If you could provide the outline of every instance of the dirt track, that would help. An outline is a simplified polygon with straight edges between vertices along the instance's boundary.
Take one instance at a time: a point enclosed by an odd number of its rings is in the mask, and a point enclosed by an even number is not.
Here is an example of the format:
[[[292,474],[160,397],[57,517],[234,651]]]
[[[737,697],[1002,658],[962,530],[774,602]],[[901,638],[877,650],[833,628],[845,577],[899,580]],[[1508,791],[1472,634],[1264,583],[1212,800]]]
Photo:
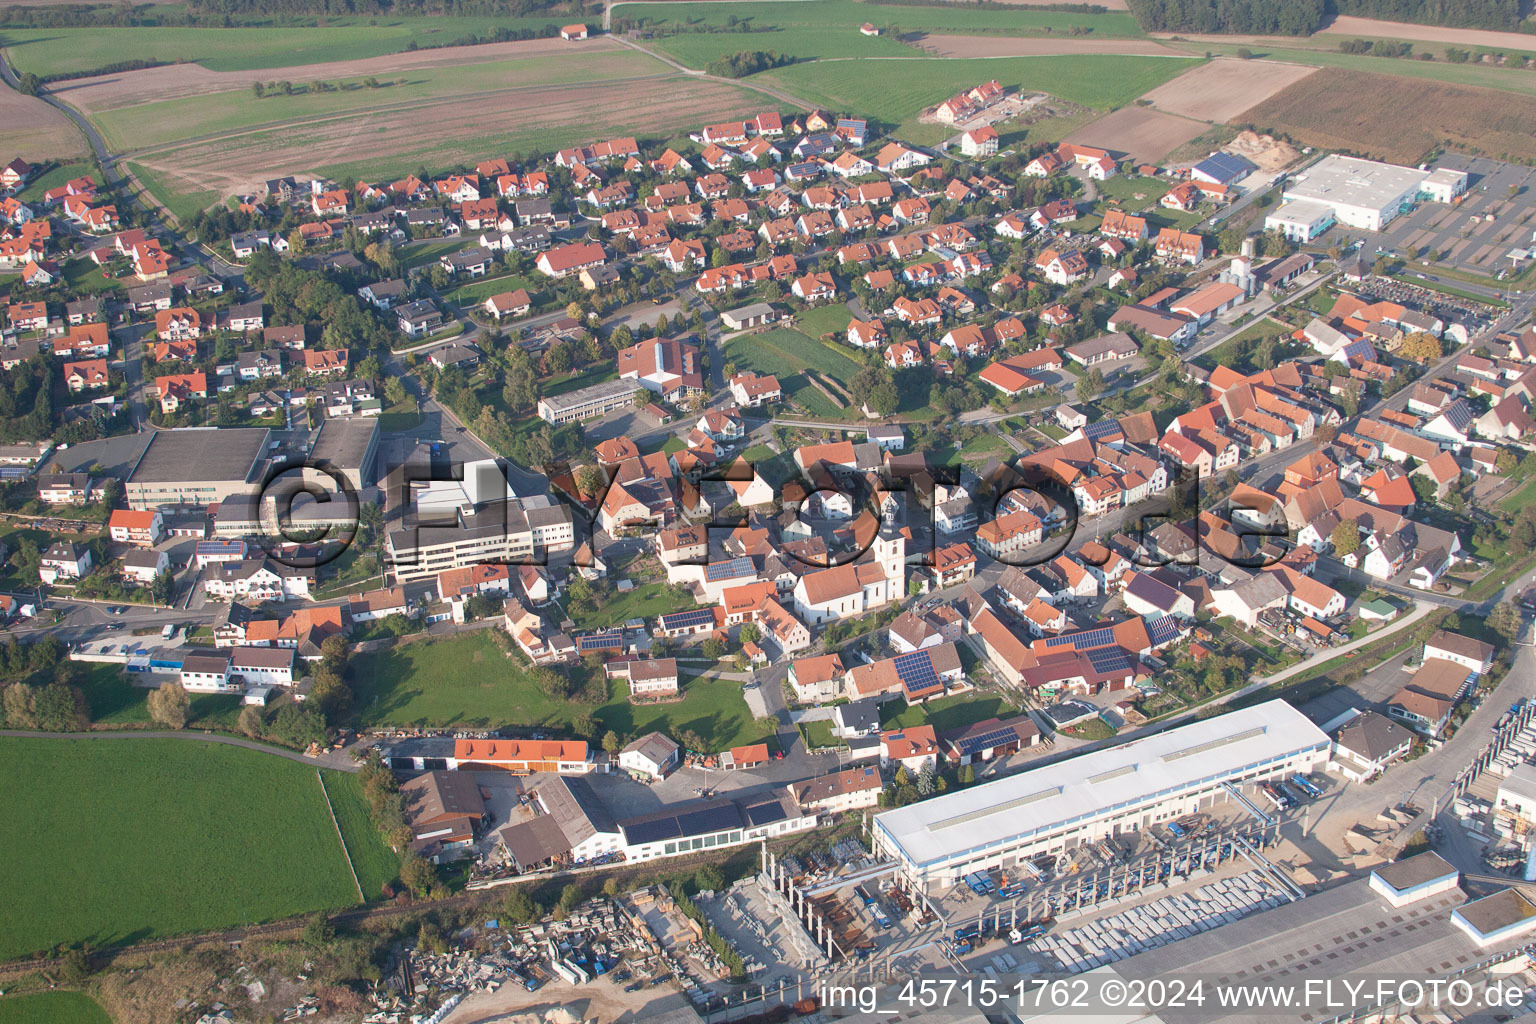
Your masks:
[[[1148,92],[1142,97],[1158,109],[1173,114],[1208,122],[1224,123],[1317,71],[1316,67],[1257,60],[1219,58],[1198,67]]]
[[[1109,114],[1067,135],[1063,141],[1106,149],[1117,155],[1124,154],[1139,162],[1158,162],[1170,152],[1206,131],[1209,126],[1202,122],[1144,107],[1131,105]]]
[[[87,155],[88,149],[83,136],[63,114],[40,99],[23,95],[5,85],[0,85],[0,160],[8,161],[12,156],[20,156],[30,162],[38,162],[50,158],[73,158]]]
[[[586,54],[619,50],[623,47],[605,37],[574,43],[554,38],[413,51],[363,59],[293,67],[221,72],[188,63],[62,82],[49,87],[54,94],[87,113],[217,92],[247,89],[255,82],[286,80],[297,82],[372,77],[386,78],[410,71],[554,54]]]
[[[1318,32],[1318,36],[1378,37],[1463,46],[1480,46],[1503,50],[1536,51],[1536,37],[1517,32],[1451,28],[1403,23],[1349,16],[1337,16],[1332,23]]]
[[[923,36],[918,44],[921,49],[941,57],[962,58],[1096,54],[1174,56],[1188,56],[1154,41],[1141,39],[1026,37],[931,34]]]

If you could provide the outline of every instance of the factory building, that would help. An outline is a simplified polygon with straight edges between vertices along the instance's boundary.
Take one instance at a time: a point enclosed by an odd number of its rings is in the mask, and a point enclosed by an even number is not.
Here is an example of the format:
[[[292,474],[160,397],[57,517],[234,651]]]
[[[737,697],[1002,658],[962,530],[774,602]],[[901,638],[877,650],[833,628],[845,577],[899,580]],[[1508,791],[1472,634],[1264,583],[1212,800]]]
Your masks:
[[[935,892],[952,886],[971,871],[1012,868],[1040,854],[1065,852],[1085,842],[1134,831],[1227,801],[1232,789],[1321,767],[1327,760],[1331,742],[1324,733],[1287,703],[1278,700],[1190,724],[875,816],[873,832],[875,852],[894,859],[911,885]]]
[[[1421,199],[1448,203],[1467,190],[1467,173],[1447,168],[1429,171],[1334,154],[1299,173],[1283,188],[1282,205],[1266,217],[1265,228],[1300,242],[1310,241],[1335,224],[1378,232]]]

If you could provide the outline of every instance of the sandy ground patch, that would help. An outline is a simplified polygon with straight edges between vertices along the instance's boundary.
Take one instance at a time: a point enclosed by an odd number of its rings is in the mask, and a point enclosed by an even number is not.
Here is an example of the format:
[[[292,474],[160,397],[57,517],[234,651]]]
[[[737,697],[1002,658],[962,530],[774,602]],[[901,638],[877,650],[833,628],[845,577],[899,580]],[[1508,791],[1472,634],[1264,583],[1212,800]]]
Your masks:
[[[1145,107],[1132,105],[1111,113],[1069,134],[1064,141],[1106,149],[1117,155],[1124,154],[1139,162],[1158,162],[1171,151],[1206,131],[1209,126],[1201,122]]]
[[[414,51],[356,60],[290,67],[215,72],[195,63],[180,64],[60,82],[50,87],[55,94],[88,114],[97,111],[211,93],[251,88],[252,83],[285,80],[296,82],[373,77],[386,78],[410,71],[554,54],[584,54],[625,49],[606,37],[572,43],[557,39],[542,39]]]
[[[1530,51],[1536,50],[1536,37],[1516,32],[1455,28],[1404,23],[1350,16],[1337,16],[1332,23],[1318,32],[1318,36],[1378,37],[1464,46],[1480,46],[1503,50]]]
[[[490,1024],[494,1022],[512,1024],[532,1024],[573,1017],[585,1021],[597,1021],[601,1024],[624,1024],[658,1016],[687,1004],[687,999],[667,985],[628,994],[606,977],[599,977],[579,988],[555,977],[534,993],[527,993],[520,984],[506,984],[494,993],[474,993],[464,1000],[446,1019],[444,1024]]]
[[[1216,123],[1226,122],[1317,71],[1315,67],[1267,61],[1219,58],[1191,70],[1148,92],[1142,98],[1164,112]]]
[[[0,84],[0,153],[6,161],[15,155],[34,163],[51,158],[71,158],[87,155],[88,151],[84,138],[66,116],[40,99],[24,95]]]
[[[678,77],[653,81],[564,86],[518,92],[515,103],[482,103],[468,109],[456,98],[399,112],[344,116],[220,138],[179,148],[141,162],[190,191],[217,190],[229,194],[250,191],[265,178],[337,164],[355,165],[418,158],[434,167],[506,155],[488,148],[503,139],[525,151],[535,147],[545,150],[623,132],[643,137],[665,135],[684,127],[731,116],[744,117],[761,108],[761,100],[725,84]]]
[[[952,58],[971,58],[1091,54],[1187,56],[1155,41],[1142,39],[1011,37],[1007,36],[926,34],[917,43],[918,47],[937,56]]]

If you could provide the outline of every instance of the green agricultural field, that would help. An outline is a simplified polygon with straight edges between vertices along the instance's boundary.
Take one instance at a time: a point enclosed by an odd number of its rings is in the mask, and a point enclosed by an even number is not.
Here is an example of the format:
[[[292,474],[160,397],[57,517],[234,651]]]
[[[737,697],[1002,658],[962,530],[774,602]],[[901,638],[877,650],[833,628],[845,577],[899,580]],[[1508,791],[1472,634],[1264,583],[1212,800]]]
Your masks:
[[[561,20],[547,17],[495,17],[467,17],[331,18],[327,27],[255,27],[235,28],[119,27],[8,29],[0,33],[0,39],[17,71],[48,75],[86,72],[128,59],[193,62],[216,71],[235,71],[355,60],[405,51],[411,41],[423,48],[447,43],[471,34],[486,36],[500,28],[539,30]]]
[[[0,998],[0,1024],[111,1024],[110,1019],[104,1010],[88,996],[81,992],[53,991]]]
[[[180,221],[186,221],[198,212],[207,208],[220,201],[220,192],[202,189],[187,183],[177,184],[185,181],[174,173],[148,168],[139,163],[129,162],[126,167],[151,196],[167,208]]]
[[[92,116],[111,146],[118,149],[151,150],[187,139],[277,125],[341,114],[393,113],[416,105],[458,96],[501,94],[500,99],[511,102],[518,87],[574,84],[609,79],[671,74],[673,69],[647,54],[627,52],[561,56],[540,56],[439,68],[414,69],[384,87],[256,97],[249,88],[104,110]]]
[[[741,684],[730,680],[690,678],[683,681],[685,700],[671,704],[629,705],[624,685],[615,686],[607,702],[596,706],[551,700],[538,689],[530,671],[506,656],[486,635],[466,634],[446,640],[409,644],[391,651],[359,655],[352,660],[359,725],[408,724],[440,726],[520,725],[569,730],[576,715],[589,710],[604,727],[628,735],[659,729],[672,735],[690,728],[720,748],[763,739],[741,695]]]
[[[329,771],[324,778],[327,793],[360,886],[366,898],[372,900],[380,897],[383,886],[398,879],[400,857],[386,844],[370,818],[366,799],[357,775]]]
[[[0,813],[10,825],[0,834],[0,860],[7,865],[0,907],[0,957],[11,958],[72,941],[102,945],[241,925],[316,910],[355,905],[356,892],[313,768],[270,755],[219,744],[179,740],[79,740],[2,738],[0,752],[9,783],[0,795]]]
[[[1194,59],[1105,55],[1075,55],[990,59],[948,59],[919,57],[881,62],[877,67],[859,60],[827,60],[800,64],[765,72],[761,76],[810,101],[840,110],[849,110],[886,124],[901,125],[959,90],[993,78],[1006,87],[1032,92],[1045,92],[1062,99],[1103,110],[1118,107],[1194,66]]]
[[[847,412],[828,398],[805,374],[806,369],[829,376],[846,387],[860,369],[859,365],[846,355],[794,329],[778,329],[755,335],[739,336],[724,345],[725,359],[740,368],[777,376],[782,387],[790,399],[817,417],[841,418]]]
[[[614,10],[615,18],[641,20],[652,26],[686,27],[687,31],[655,38],[655,46],[684,62],[701,69],[712,59],[742,51],[765,50],[801,59],[910,55],[912,50],[900,42],[900,36],[915,33],[1034,35],[1088,28],[1093,38],[1140,36],[1134,17],[1124,11],[1099,14],[1034,10],[1027,7],[970,8],[953,5],[884,5],[846,0],[820,0],[813,4],[794,2],[739,2],[727,8],[705,3],[622,4]],[[883,29],[880,37],[864,37],[857,28],[868,21]],[[742,31],[697,32],[697,28],[742,26]]]

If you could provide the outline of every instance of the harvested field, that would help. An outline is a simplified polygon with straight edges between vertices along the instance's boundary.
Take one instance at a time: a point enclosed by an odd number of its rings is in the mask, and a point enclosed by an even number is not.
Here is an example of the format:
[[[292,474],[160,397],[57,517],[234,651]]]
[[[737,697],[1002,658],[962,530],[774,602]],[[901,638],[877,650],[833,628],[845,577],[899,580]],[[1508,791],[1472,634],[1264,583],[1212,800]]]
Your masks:
[[[190,141],[344,116],[361,119],[398,114],[414,108],[437,106],[451,99],[469,106],[484,102],[516,106],[521,95],[537,88],[677,77],[674,69],[648,55],[625,51],[601,56],[565,57],[542,56],[415,72],[407,83],[374,89],[362,88],[256,98],[250,90],[236,90],[91,112],[93,119],[117,152],[145,153]]]
[[[721,118],[750,116],[763,108],[762,96],[727,84],[676,77],[635,82],[555,86],[507,94],[514,102],[485,102],[467,106],[459,100],[361,116],[341,116],[192,143],[141,161],[149,169],[178,176],[177,187],[217,190],[225,194],[252,190],[262,178],[289,173],[319,173],[342,181],[403,175],[422,165],[447,166],[515,152],[544,152],[621,133],[653,138]]]
[[[19,156],[33,163],[53,158],[69,159],[89,154],[85,139],[64,114],[39,99],[21,94],[6,86],[0,85],[0,135],[0,153],[6,154],[6,161],[12,156]]]
[[[1283,134],[1298,142],[1403,164],[1415,164],[1437,146],[1503,159],[1526,161],[1536,159],[1536,98],[1486,89],[1403,77],[1325,68],[1242,114],[1242,120],[1264,130]]]
[[[554,38],[416,51],[354,60],[254,70],[214,71],[197,64],[179,64],[55,83],[49,90],[89,115],[105,110],[227,91],[250,90],[252,83],[285,80],[300,83],[321,80],[359,79],[371,76],[386,79],[429,69],[448,68],[463,69],[470,65],[556,54],[567,57],[623,50],[623,46],[604,37],[575,44]]]
[[[1121,108],[1069,134],[1064,141],[1099,147],[1117,155],[1126,155],[1139,162],[1160,162],[1169,152],[1207,131],[1208,124],[1153,109],[1134,105]]]
[[[1536,50],[1536,38],[1522,33],[1413,24],[1350,16],[1336,16],[1331,24],[1318,31],[1315,36],[1346,36],[1352,38],[1383,38],[1468,47],[1472,46],[1487,47],[1497,50],[1530,51]]]
[[[936,56],[951,58],[975,58],[1083,54],[1114,54],[1152,56],[1188,56],[1154,41],[1145,39],[1037,38],[994,36],[929,34],[921,37],[914,45]]]
[[[1218,58],[1198,67],[1144,94],[1142,98],[1160,110],[1185,117],[1216,123],[1226,122],[1314,73],[1314,67],[1265,61]]]

